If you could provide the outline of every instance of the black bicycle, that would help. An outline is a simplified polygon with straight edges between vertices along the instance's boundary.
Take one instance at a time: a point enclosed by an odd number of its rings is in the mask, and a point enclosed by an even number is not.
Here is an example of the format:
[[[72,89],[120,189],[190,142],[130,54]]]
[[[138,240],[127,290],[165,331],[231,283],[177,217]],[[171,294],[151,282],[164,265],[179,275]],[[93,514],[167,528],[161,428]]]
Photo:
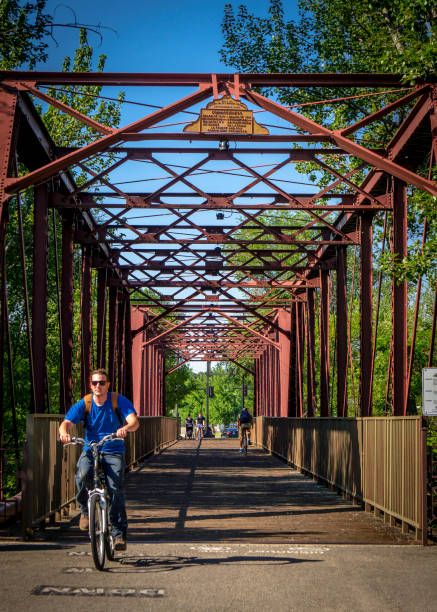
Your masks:
[[[71,444],[87,445],[91,448],[93,456],[93,472],[94,488],[88,491],[88,502],[89,534],[91,542],[91,547],[92,555],[95,566],[99,571],[103,570],[106,556],[109,561],[114,560],[114,543],[112,535],[112,527],[110,522],[109,511],[110,503],[101,461],[99,448],[106,442],[116,438],[116,434],[114,433],[106,436],[96,443],[86,441],[81,438],[72,438]]]

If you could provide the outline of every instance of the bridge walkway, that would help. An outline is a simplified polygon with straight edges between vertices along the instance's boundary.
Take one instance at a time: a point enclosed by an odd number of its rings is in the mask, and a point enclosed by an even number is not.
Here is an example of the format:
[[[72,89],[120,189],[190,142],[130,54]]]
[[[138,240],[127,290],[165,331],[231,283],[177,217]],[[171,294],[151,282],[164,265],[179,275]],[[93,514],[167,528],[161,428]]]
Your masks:
[[[345,500],[340,496],[257,448],[250,447],[246,458],[238,454],[238,440],[205,439],[200,444],[196,441],[183,440],[150,461],[128,478],[127,487],[129,526],[129,538],[134,541],[252,541],[292,543],[335,543],[339,544],[364,543],[392,544],[411,542],[409,538]]]

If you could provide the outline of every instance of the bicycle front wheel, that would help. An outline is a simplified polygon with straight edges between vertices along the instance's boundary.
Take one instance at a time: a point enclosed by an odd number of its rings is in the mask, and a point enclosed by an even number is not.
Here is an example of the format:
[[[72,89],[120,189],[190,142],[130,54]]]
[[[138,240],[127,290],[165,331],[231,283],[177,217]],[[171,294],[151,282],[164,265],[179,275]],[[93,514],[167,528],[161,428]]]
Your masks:
[[[103,511],[100,503],[100,499],[98,495],[92,495],[90,502],[89,518],[90,524],[90,534],[92,555],[95,566],[98,570],[102,570],[105,562],[105,539],[103,515]]]

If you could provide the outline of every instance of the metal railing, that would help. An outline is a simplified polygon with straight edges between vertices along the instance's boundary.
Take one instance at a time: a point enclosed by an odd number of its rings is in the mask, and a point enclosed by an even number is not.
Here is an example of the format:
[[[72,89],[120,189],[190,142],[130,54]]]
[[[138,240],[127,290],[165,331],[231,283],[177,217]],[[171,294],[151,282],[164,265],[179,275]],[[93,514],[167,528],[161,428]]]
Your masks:
[[[284,459],[298,469],[322,481],[348,496],[364,504],[366,510],[384,516],[384,520],[392,525],[400,523],[404,534],[412,527],[416,533],[416,537],[425,545],[427,536],[426,477],[426,434],[421,417],[410,417],[340,418],[287,418],[257,417],[255,428],[255,444]]]
[[[24,455],[24,475],[22,509],[23,537],[32,537],[36,527],[43,527],[48,519],[59,520],[62,514],[67,516],[71,507],[75,508],[75,480],[76,464],[82,449],[78,446],[65,446],[59,442],[58,427],[64,417],[60,415],[31,414],[27,418],[27,439]],[[128,435],[125,442],[126,464],[127,468],[131,468],[149,455],[177,440],[177,420],[173,418],[157,417],[139,417],[140,426],[137,431]],[[83,436],[83,426],[79,425],[74,428],[72,435]]]

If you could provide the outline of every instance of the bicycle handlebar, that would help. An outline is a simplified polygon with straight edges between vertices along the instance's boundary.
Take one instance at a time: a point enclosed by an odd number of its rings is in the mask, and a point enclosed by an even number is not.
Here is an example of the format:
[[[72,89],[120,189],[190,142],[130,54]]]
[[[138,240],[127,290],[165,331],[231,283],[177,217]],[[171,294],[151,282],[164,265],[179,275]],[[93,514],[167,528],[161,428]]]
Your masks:
[[[115,432],[110,434],[109,434],[104,437],[98,442],[93,442],[85,441],[85,440],[81,438],[75,437],[72,438],[72,442],[69,444],[78,444],[99,447],[103,445],[106,441],[109,441],[114,439],[117,437]]]

